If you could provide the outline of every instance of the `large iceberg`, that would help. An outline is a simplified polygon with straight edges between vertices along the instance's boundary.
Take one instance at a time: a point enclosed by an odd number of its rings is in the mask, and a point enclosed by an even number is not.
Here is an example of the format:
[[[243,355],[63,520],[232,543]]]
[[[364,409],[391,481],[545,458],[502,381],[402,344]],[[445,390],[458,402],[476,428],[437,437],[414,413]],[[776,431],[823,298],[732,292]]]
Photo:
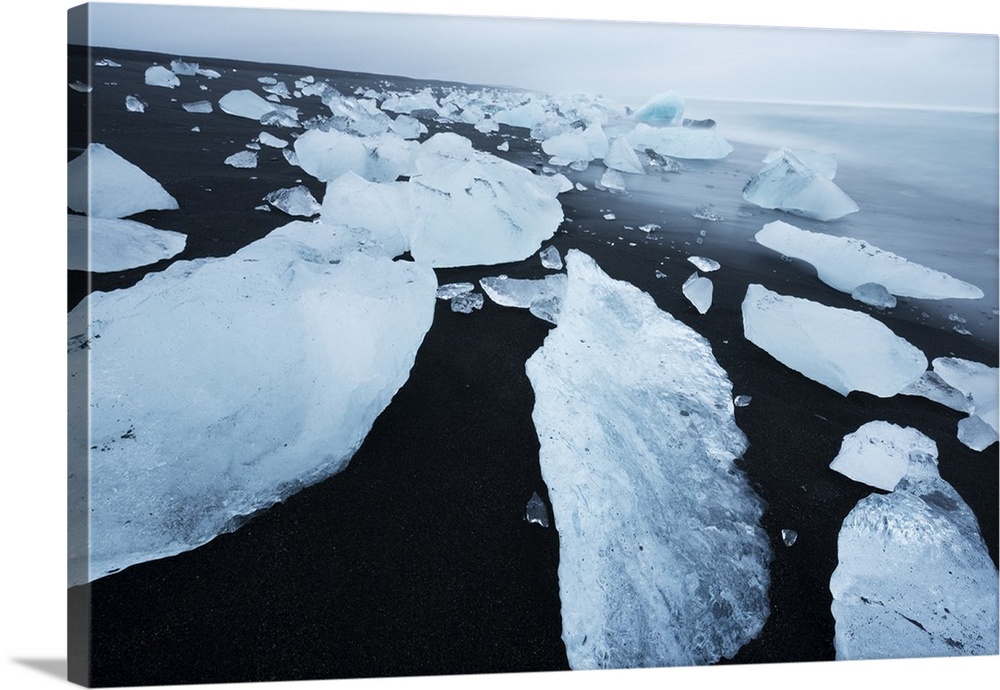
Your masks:
[[[927,360],[923,353],[907,341],[897,336],[882,323],[863,313],[828,306],[804,299],[781,295],[754,283],[748,287],[742,306],[745,337],[786,366],[846,396],[852,390],[867,392],[880,397],[891,397],[921,378],[927,367]]]
[[[436,277],[428,265],[359,253],[349,235],[319,224],[296,220],[228,257],[181,261],[125,290],[93,293],[70,313],[69,377],[89,379],[89,420],[75,424],[76,433],[88,433],[86,465],[70,467],[70,524],[90,531],[71,535],[70,584],[79,584],[136,563],[186,551],[236,526],[242,517],[275,503],[300,488],[339,471],[347,464],[377,416],[405,381],[434,312]]]
[[[149,210],[171,210],[179,208],[176,200],[154,179],[138,167],[123,158],[103,144],[91,143],[83,153],[68,164],[68,208],[98,218],[119,218]]]
[[[540,461],[559,535],[559,581],[563,639],[571,669],[707,664],[732,655],[759,633],[768,615],[770,542],[758,523],[764,506],[733,462],[746,449],[746,439],[734,422],[731,382],[714,358],[708,341],[657,307],[651,297],[629,284],[609,278],[590,257],[572,249],[567,256],[568,284],[558,324],[525,366],[536,395],[533,417],[540,444]]]
[[[885,421],[873,421],[863,425],[856,431],[845,436],[840,449],[830,466],[834,470],[852,479],[886,491],[892,491],[907,472],[910,453],[916,451],[937,457],[937,447],[933,441],[917,430],[909,427],[901,427]]]
[[[682,127],[653,127],[641,122],[625,135],[633,149],[647,152],[651,151],[658,156],[685,159],[696,159],[713,160],[726,158],[733,150],[732,145],[713,130],[697,129]]]
[[[911,262],[902,257],[874,246],[862,240],[807,231],[782,221],[774,221],[765,225],[755,236],[756,242],[784,255],[804,260],[815,267],[820,280],[843,293],[852,294],[858,287],[868,283],[877,283],[893,295],[926,299],[975,299],[983,297],[983,290],[942,272]]]
[[[680,124],[683,120],[685,105],[683,97],[675,91],[671,90],[651,97],[634,113],[634,119],[652,126],[668,126]]]
[[[781,210],[792,214],[823,221],[834,220],[859,210],[858,205],[831,180],[809,168],[790,152],[785,150],[769,162],[745,184],[742,194],[744,199],[763,208]]]
[[[157,229],[136,221],[68,215],[68,269],[96,272],[120,271],[151,264],[174,256],[184,249],[187,235],[174,231]]]
[[[907,472],[890,495],[873,494],[859,501],[844,521],[838,539],[838,565],[831,578],[832,612],[836,622],[834,644],[838,660],[998,654],[998,574],[981,535],[975,515],[952,486],[939,476],[935,454],[918,451],[909,454]]]

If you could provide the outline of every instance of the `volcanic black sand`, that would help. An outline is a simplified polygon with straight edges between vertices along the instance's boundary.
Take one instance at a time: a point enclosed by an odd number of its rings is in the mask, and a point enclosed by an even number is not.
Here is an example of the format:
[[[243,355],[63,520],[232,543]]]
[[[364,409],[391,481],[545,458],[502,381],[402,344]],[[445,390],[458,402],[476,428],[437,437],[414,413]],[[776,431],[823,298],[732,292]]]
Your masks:
[[[377,421],[347,470],[249,518],[242,527],[188,553],[139,565],[70,590],[70,660],[80,680],[99,686],[566,669],[558,596],[558,524],[546,529],[524,520],[524,506],[534,490],[547,500],[531,413],[534,399],[523,365],[552,327],[523,310],[500,308],[487,300],[481,312],[456,314],[441,300],[409,379]],[[828,469],[844,435],[877,418],[921,430],[938,444],[940,471],[976,513],[992,560],[997,563],[998,446],[977,454],[957,441],[955,428],[962,415],[920,398],[838,394],[784,367],[743,338],[740,308],[748,283],[854,310],[868,309],[820,283],[809,265],[787,261],[747,240],[765,223],[785,216],[743,204],[739,217],[716,223],[691,217],[697,200],[733,199],[765,152],[740,146],[724,163],[689,163],[685,172],[650,176],[629,196],[594,189],[601,165],[567,175],[589,188],[560,195],[566,219],[552,242],[562,253],[575,246],[593,257],[606,272],[648,291],[661,307],[704,335],[739,393],[753,396],[749,406],[736,409],[736,420],[751,444],[739,464],[768,506],[762,521],[773,545],[771,613],[761,634],[731,660],[742,663],[833,659],[834,630],[828,581],[837,563],[836,541],[842,519],[871,490]],[[278,212],[253,211],[266,193],[301,181],[320,199],[324,186],[265,147],[256,170],[233,169],[221,162],[261,132],[259,123],[219,113],[187,114],[180,103],[220,97],[232,89],[257,88],[259,75],[292,81],[309,73],[350,93],[357,87],[421,88],[429,82],[191,57],[225,76],[218,80],[186,78],[173,90],[143,85],[144,68],[181,56],[70,48],[68,77],[95,85],[92,94],[69,93],[69,159],[76,157],[90,141],[103,143],[159,180],[181,205],[177,211],[147,212],[133,217],[156,227],[188,233],[187,249],[172,260],[227,255],[292,219]],[[914,317],[921,306],[905,301],[879,319],[931,358],[954,355],[997,367],[996,340],[957,336],[947,324]],[[525,129],[508,128],[486,136],[470,126],[424,120],[431,133],[450,130],[469,137],[478,148],[539,170],[543,161]],[[682,281],[696,269],[685,260],[691,253],[718,259],[713,307],[702,317],[679,292]],[[89,291],[127,288],[164,263],[112,274],[69,273],[70,308]],[[517,264],[437,270],[441,284],[505,273],[518,278],[546,274],[534,256]],[[143,115],[125,110],[124,95],[137,94],[151,105]],[[296,101],[307,119],[326,110],[316,98]],[[786,527],[799,532],[798,542],[786,548],[779,533]],[[113,58],[122,68],[92,67],[101,58]],[[662,226],[652,234],[637,229],[648,222]],[[510,152],[495,150],[506,139]]]

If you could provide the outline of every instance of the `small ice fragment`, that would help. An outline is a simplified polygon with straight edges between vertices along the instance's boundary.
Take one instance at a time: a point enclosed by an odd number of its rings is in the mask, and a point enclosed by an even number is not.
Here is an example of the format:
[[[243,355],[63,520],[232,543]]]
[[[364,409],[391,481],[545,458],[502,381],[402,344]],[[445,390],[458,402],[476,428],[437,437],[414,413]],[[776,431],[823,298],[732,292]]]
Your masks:
[[[745,407],[749,405],[752,400],[752,396],[746,395],[739,395],[734,398],[734,407]]]
[[[122,65],[108,58],[104,58],[95,62],[95,66],[111,67],[115,68],[120,67]]]
[[[893,491],[907,471],[910,455],[914,452],[920,452],[936,458],[938,453],[936,443],[916,429],[898,426],[884,421],[874,421],[865,424],[855,431],[844,437],[838,454],[832,462],[829,468],[852,479],[886,491]]]
[[[287,86],[284,82],[277,82],[276,84],[270,85],[266,85],[262,87],[263,91],[273,95],[277,98],[291,98],[291,95]]]
[[[127,95],[125,101],[127,111],[133,112],[144,113],[147,104],[139,99],[138,97],[131,95]]]
[[[278,83],[276,78],[268,76],[264,76],[262,77],[258,77],[257,80],[260,83],[266,85],[274,85]]]
[[[475,287],[473,283],[467,282],[460,282],[456,283],[451,283],[439,286],[436,291],[436,298],[444,300],[450,300],[459,295],[473,291]]]
[[[196,72],[197,75],[202,76],[209,79],[216,79],[221,77],[221,74],[215,70],[202,68],[198,68]],[[207,88],[203,86],[203,85],[199,87],[203,90]]]
[[[237,168],[257,168],[257,154],[252,151],[242,151],[232,155],[225,159],[225,164]]]
[[[854,299],[870,306],[880,309],[891,309],[896,307],[897,300],[885,287],[878,283],[869,282],[860,285],[852,291],[851,296]]]
[[[190,131],[193,132],[197,133],[201,131],[199,126],[194,126],[196,127],[192,127]]]
[[[604,214],[603,217],[606,220],[615,220],[617,216],[613,213],[609,212]]]
[[[655,270],[655,277],[658,279],[663,279],[668,277],[667,274],[659,270]]]
[[[498,145],[496,148],[501,151],[509,151],[509,141],[505,140],[505,141]]]
[[[695,218],[715,222],[720,222],[725,220],[723,216],[716,211],[711,204],[707,204],[698,207],[691,215]]]
[[[685,281],[682,287],[682,291],[685,296],[697,310],[701,314],[705,314],[711,306],[714,286],[710,279],[700,276],[696,271]]]
[[[156,65],[148,68],[145,72],[145,84],[152,86],[156,86],[168,88],[173,88],[180,85],[180,81],[176,75],[169,69],[161,65]]]
[[[78,80],[69,84],[69,87],[75,91],[82,93],[89,93],[93,91],[93,87]]]
[[[318,214],[322,208],[306,186],[300,185],[292,188],[284,188],[271,192],[265,196],[264,200],[271,205],[289,215],[309,218]]]
[[[274,148],[284,148],[288,146],[288,141],[277,137],[267,132],[261,132],[258,139],[261,144]]]
[[[271,210],[271,206],[267,204],[262,204],[255,207],[254,206],[254,210],[261,211],[270,212]]]
[[[179,59],[172,60],[170,69],[174,74],[182,76],[192,76],[196,75],[199,67],[197,63],[188,63]]]
[[[548,269],[559,270],[564,266],[559,251],[553,246],[548,246],[540,252],[540,257],[543,267]]]
[[[207,100],[203,100],[181,104],[185,111],[193,113],[213,113],[213,106],[211,102]]]
[[[454,297],[451,301],[451,309],[453,312],[466,313],[472,313],[472,311],[481,309],[484,303],[484,298],[482,293],[470,292],[464,292]]]
[[[956,313],[951,313],[947,316],[949,321],[961,324],[964,324],[968,321],[963,317]]]
[[[614,193],[623,193],[626,191],[624,178],[619,172],[611,169],[607,169],[602,176],[599,185],[602,188]]]
[[[792,547],[796,542],[798,537],[798,533],[794,530],[790,529],[782,529],[781,534],[782,540],[786,547]]]
[[[639,227],[640,230],[646,233],[651,233],[659,230],[662,228],[657,224],[653,223],[649,223]]]
[[[697,256],[689,256],[687,260],[694,265],[700,270],[704,272],[711,272],[719,269],[722,266],[716,261],[708,258]]]
[[[549,526],[548,510],[543,501],[537,492],[533,492],[526,505],[525,512],[525,520],[530,523],[537,524],[544,528]]]
[[[294,149],[290,148],[286,148],[282,150],[282,153],[288,163],[297,167],[299,164],[297,155]]]
[[[584,185],[578,182],[574,185],[577,191],[587,191],[588,188]]]
[[[953,326],[953,331],[961,335],[972,335],[971,331],[963,326],[959,325]]]

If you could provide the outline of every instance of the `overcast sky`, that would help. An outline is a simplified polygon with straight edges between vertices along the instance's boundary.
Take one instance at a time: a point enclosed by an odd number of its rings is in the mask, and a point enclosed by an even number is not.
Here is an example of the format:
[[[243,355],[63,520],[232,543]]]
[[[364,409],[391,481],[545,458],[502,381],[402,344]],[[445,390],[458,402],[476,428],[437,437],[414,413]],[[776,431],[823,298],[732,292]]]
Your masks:
[[[249,0],[239,7],[91,4],[91,39],[94,45],[135,48],[194,57],[227,57],[427,78],[516,86],[556,93],[574,91],[603,94],[621,102],[638,105],[652,94],[673,88],[688,97],[880,104],[997,109],[997,36],[991,35],[698,25],[624,21],[517,19],[320,11],[312,8],[351,9],[358,3],[300,1],[293,6],[308,8],[273,12]],[[746,15],[715,2],[715,22],[746,22]],[[421,12],[470,12],[460,2],[421,4]],[[571,16],[562,3],[535,3],[556,16]],[[406,8],[406,4],[370,1],[363,6],[378,10]],[[512,13],[523,15],[524,3],[506,3]],[[900,17],[899,28],[913,27]],[[883,20],[874,27],[897,26]]]

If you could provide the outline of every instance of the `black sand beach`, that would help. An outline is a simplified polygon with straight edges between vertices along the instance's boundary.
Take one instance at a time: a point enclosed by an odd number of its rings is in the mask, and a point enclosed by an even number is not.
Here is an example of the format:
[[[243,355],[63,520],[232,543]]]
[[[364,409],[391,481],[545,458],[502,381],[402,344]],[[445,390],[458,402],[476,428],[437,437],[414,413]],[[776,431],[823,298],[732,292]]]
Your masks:
[[[566,669],[558,594],[558,524],[545,529],[524,520],[524,506],[534,490],[547,500],[531,413],[534,397],[523,366],[552,327],[523,310],[502,308],[487,300],[481,312],[456,314],[441,300],[408,380],[376,423],[346,470],[248,519],[242,527],[188,553],[138,565],[69,591],[71,665],[89,666],[88,682],[98,686],[505,672]],[[994,564],[998,557],[998,446],[975,453],[954,436],[961,414],[920,398],[838,394],[782,366],[743,337],[740,308],[748,283],[846,308],[868,309],[817,281],[814,270],[747,241],[764,223],[787,216],[743,203],[740,215],[718,223],[692,217],[691,211],[721,195],[733,199],[766,151],[739,146],[723,163],[690,163],[686,172],[651,176],[627,196],[595,190],[599,166],[566,175],[589,188],[560,195],[566,219],[552,242],[562,252],[575,247],[592,256],[607,274],[647,290],[661,307],[706,337],[738,393],[753,396],[749,406],[736,409],[736,420],[750,442],[740,466],[767,505],[762,524],[772,540],[771,613],[762,632],[731,660],[740,663],[830,660],[834,655],[829,578],[837,563],[836,539],[846,513],[872,490],[828,469],[844,435],[875,418],[918,428],[938,444],[940,473],[974,510]],[[179,104],[256,86],[258,76],[327,78],[348,94],[360,85],[378,88],[383,77],[186,56],[226,75],[204,92],[189,80],[173,91],[143,85],[143,69],[181,56],[70,47],[68,76],[96,86],[91,94],[69,93],[69,158],[86,147],[88,114],[92,140],[106,144],[157,179],[179,200],[180,210],[135,215],[139,221],[189,234],[186,250],[172,260],[116,274],[69,273],[69,307],[92,291],[124,288],[178,260],[229,254],[291,220],[279,212],[253,211],[265,194],[299,181],[322,199],[323,185],[286,162],[279,151],[261,155],[257,170],[232,169],[221,162],[262,131],[259,123],[223,114],[187,114]],[[996,339],[957,336],[943,320],[917,318],[923,307],[905,301],[879,319],[931,358],[950,355],[998,366]],[[542,165],[527,131],[508,127],[486,136],[470,126],[424,120],[431,132],[452,130],[471,139],[476,147],[530,167]],[[719,260],[712,310],[700,316],[681,294],[680,285],[694,270],[688,255],[703,255]],[[541,277],[545,272],[534,256],[517,264],[437,270],[440,284],[485,276]],[[132,92],[157,105],[141,115],[126,111],[123,97]],[[301,99],[305,120],[324,108],[316,99]],[[123,67],[97,72],[93,61],[110,57]],[[398,89],[423,87],[426,83],[387,77]],[[792,548],[781,543],[785,527],[800,535]],[[648,222],[662,226],[655,234],[637,229]],[[495,150],[507,138],[510,152]]]

